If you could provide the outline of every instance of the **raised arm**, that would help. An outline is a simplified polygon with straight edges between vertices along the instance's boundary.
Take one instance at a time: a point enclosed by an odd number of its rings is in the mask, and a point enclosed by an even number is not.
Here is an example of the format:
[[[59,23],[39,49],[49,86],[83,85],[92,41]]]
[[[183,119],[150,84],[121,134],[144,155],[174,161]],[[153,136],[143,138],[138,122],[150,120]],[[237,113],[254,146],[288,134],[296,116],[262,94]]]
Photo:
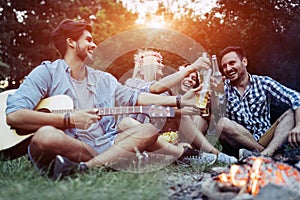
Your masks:
[[[183,106],[195,107],[196,103],[196,92],[201,89],[201,87],[197,87],[199,88],[192,89],[185,93],[182,97],[178,95],[179,96],[164,96],[155,94],[147,93],[140,93],[137,100],[137,105],[149,105],[153,104],[165,106],[169,106],[178,107],[179,109],[185,107]]]
[[[208,58],[204,57],[199,57],[195,62],[188,66],[174,73],[167,76],[156,82],[150,86],[150,92],[155,94],[159,94],[165,92],[171,88],[175,86],[183,79],[191,73],[198,71],[199,71],[203,68],[209,68],[210,66],[210,62]]]

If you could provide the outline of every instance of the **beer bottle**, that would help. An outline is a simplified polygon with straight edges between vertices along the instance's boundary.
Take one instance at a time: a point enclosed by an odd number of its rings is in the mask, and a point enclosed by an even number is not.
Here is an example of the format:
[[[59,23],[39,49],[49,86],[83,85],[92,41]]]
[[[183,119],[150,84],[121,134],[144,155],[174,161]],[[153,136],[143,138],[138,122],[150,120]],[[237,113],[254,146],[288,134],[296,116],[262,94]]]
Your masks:
[[[215,78],[217,84],[220,84],[222,81],[222,75],[220,71],[219,70],[218,62],[217,59],[216,55],[212,55],[212,77],[214,77],[214,80]]]
[[[202,80],[202,90],[201,88],[199,95],[198,93],[197,99],[196,106],[203,110],[202,115],[205,116],[209,116],[209,109],[208,105],[210,96],[210,78],[212,74],[212,70],[210,68],[208,69],[204,69],[200,70],[199,75],[199,80]],[[203,57],[207,56],[206,52],[204,52],[203,55]]]
[[[213,68],[212,76],[215,80],[217,84],[216,92],[215,90],[214,93],[214,97],[212,97],[212,111],[214,114],[217,120],[221,117],[225,116],[225,111],[226,107],[225,102],[224,88],[221,86],[223,85],[222,74],[219,70],[218,62],[217,59],[216,55],[212,55],[212,70]]]

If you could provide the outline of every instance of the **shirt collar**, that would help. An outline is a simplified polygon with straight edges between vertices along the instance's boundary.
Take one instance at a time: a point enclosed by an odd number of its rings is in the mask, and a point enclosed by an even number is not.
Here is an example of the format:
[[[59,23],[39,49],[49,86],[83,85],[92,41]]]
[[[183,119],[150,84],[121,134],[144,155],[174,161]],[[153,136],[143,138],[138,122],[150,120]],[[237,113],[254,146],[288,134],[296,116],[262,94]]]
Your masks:
[[[96,82],[97,81],[93,75],[92,70],[89,66],[88,68],[85,64],[85,66],[87,73],[87,82],[88,86],[94,86]],[[71,71],[71,70],[70,66],[66,63],[64,59],[62,59],[64,63],[64,70],[68,73],[72,72]]]

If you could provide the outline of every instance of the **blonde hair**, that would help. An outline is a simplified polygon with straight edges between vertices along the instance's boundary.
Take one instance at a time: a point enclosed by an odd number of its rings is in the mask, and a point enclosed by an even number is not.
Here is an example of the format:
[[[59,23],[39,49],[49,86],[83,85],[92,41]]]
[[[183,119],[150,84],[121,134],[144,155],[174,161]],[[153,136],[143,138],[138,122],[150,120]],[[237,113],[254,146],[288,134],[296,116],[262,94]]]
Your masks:
[[[160,53],[152,50],[138,50],[138,51],[134,56],[134,69],[133,73],[132,78],[138,78],[142,79],[146,81],[151,81],[156,80],[156,68],[150,66],[153,66],[153,62],[155,62],[153,58],[151,60],[151,57],[155,57],[155,59],[159,58],[162,62],[162,57]]]

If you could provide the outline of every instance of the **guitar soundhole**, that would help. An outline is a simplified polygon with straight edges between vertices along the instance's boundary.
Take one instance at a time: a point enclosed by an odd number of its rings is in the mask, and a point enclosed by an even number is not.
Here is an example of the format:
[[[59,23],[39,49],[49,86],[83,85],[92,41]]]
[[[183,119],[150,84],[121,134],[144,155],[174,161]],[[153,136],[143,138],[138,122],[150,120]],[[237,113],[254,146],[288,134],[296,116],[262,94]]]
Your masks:
[[[46,113],[50,113],[50,110],[46,108],[40,108],[42,109],[38,109],[38,111]]]

